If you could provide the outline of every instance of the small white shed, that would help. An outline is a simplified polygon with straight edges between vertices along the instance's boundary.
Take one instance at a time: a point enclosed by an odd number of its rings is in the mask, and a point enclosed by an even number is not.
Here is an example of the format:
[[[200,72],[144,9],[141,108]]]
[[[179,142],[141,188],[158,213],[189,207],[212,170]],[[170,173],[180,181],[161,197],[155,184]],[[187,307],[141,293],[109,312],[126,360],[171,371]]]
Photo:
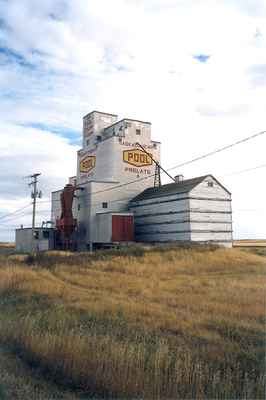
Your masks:
[[[22,228],[16,229],[16,250],[20,252],[25,252],[25,253],[33,251],[44,251],[51,250],[55,248],[55,232],[53,228],[36,227],[32,235],[32,228]]]
[[[228,247],[232,247],[232,221],[231,194],[216,178],[211,175],[203,176],[147,189],[137,196],[130,202],[129,207],[130,211],[134,213],[135,227],[135,235],[136,241],[147,242],[153,242],[188,241],[205,243],[208,242],[220,244]]]

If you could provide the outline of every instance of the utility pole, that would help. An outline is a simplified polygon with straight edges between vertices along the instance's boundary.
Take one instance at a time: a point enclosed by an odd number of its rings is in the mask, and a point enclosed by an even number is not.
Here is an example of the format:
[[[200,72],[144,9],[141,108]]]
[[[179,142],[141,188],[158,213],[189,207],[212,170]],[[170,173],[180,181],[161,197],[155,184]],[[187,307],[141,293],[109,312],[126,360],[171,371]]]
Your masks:
[[[37,198],[41,198],[42,194],[42,192],[41,191],[37,191],[37,185],[38,181],[37,178],[42,174],[38,173],[36,173],[28,177],[32,179],[32,180],[29,184],[29,186],[33,186],[33,190],[32,191],[31,196],[33,200],[33,205],[32,224],[32,253],[35,249],[34,242],[35,237],[34,236],[35,223],[36,207],[36,200]]]

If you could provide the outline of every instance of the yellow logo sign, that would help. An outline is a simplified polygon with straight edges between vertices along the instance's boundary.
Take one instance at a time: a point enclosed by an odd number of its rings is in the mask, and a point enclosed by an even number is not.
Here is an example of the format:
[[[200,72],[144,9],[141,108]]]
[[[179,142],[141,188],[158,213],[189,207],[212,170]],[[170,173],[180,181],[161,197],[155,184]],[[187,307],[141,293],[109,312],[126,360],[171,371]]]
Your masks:
[[[138,167],[148,166],[152,165],[152,160],[150,156],[141,150],[139,149],[130,149],[132,150],[127,150],[123,151],[123,161],[131,165]]]
[[[80,163],[80,172],[83,173],[87,173],[91,171],[95,166],[96,162],[96,156],[88,156],[81,160]]]

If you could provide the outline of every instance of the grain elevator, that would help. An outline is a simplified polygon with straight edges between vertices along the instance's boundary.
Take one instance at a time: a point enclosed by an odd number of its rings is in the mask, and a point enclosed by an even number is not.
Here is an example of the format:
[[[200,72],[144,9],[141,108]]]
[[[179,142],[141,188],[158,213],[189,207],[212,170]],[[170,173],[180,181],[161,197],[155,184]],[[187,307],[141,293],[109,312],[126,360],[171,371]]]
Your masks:
[[[149,154],[160,163],[160,143],[155,141],[151,140],[151,123],[132,119],[125,119],[119,120],[117,115],[94,111],[83,117],[83,148],[77,152],[77,175],[69,179],[69,183],[77,188],[73,200],[73,217],[76,222],[76,227],[73,237],[79,250],[84,250],[93,245],[96,246],[113,242],[134,241],[133,213],[129,212],[128,205],[130,200],[147,188],[153,186],[155,166]],[[52,193],[52,221],[57,222],[62,214],[62,204],[60,200],[62,190]],[[145,153],[136,143],[140,144],[146,151]]]
[[[179,176],[173,179],[173,183],[161,185],[160,180],[160,159],[160,142],[151,140],[151,123],[127,118],[121,120],[114,114],[93,111],[83,118],[83,148],[77,152],[77,168],[76,175],[70,178],[64,189],[52,193],[52,218],[55,228],[55,248],[75,248],[79,250],[108,246],[118,243],[135,241],[155,243],[166,242],[196,242],[205,243],[214,242],[228,247],[232,246],[232,223],[231,194],[212,174],[185,180]]]

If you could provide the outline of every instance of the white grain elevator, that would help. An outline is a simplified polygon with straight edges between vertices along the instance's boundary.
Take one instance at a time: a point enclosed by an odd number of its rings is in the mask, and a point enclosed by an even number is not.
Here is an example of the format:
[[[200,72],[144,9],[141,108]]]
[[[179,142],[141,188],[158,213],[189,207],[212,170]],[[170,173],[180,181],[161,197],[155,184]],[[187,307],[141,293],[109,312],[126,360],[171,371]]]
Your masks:
[[[123,223],[125,224],[124,234],[126,234],[126,229],[130,224],[130,217],[133,222],[133,213],[129,212],[128,205],[130,200],[147,188],[153,186],[154,181],[155,167],[150,156],[141,149],[137,143],[141,144],[144,148],[156,161],[160,162],[160,142],[151,140],[151,122],[128,119],[118,120],[117,115],[94,111],[83,117],[83,148],[77,152],[77,174],[68,181],[82,189],[76,192],[73,205],[73,214],[77,221],[76,238],[79,250],[85,250],[91,245],[109,243],[118,237],[123,238]],[[54,222],[59,218],[61,213],[60,198],[61,190],[52,193],[52,218]]]

